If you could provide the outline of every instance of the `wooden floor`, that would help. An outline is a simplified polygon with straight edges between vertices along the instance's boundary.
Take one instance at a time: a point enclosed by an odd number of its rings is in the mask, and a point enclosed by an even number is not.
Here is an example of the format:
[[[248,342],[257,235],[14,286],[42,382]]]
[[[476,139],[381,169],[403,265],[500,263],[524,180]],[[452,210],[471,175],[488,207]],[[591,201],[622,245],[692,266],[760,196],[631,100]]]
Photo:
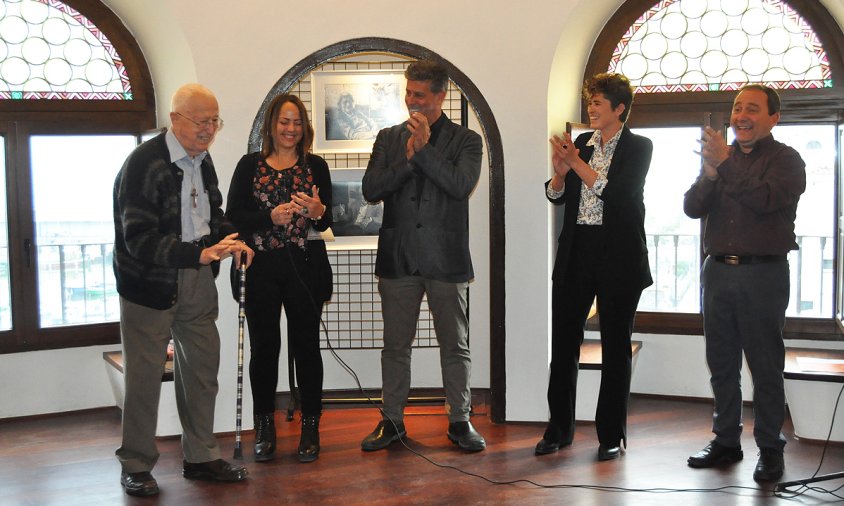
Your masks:
[[[710,403],[634,397],[631,403],[628,452],[618,461],[596,462],[597,441],[593,424],[579,425],[574,446],[552,455],[535,457],[532,449],[543,431],[540,424],[490,424],[482,406],[472,421],[488,440],[488,450],[477,454],[460,453],[445,437],[446,423],[442,407],[410,407],[406,420],[410,447],[439,464],[454,467],[498,481],[529,480],[507,485],[496,485],[449,468],[438,468],[395,443],[386,451],[363,453],[358,444],[380,419],[376,410],[363,408],[329,408],[322,418],[322,454],[316,463],[299,465],[294,456],[299,430],[293,422],[278,421],[280,455],[274,462],[255,464],[251,455],[252,433],[244,433],[244,460],[251,474],[245,482],[224,485],[182,479],[179,439],[159,440],[161,457],[154,471],[162,492],[157,498],[128,498],[119,484],[119,465],[113,454],[120,441],[120,416],[117,408],[50,417],[0,422],[0,504],[36,505],[160,504],[165,505],[221,504],[397,504],[469,504],[680,505],[761,504],[786,503],[772,495],[771,487],[759,487],[751,478],[757,456],[749,420],[744,429],[745,460],[725,470],[697,470],[686,467],[686,458],[709,441]],[[794,439],[790,424],[783,429],[790,441],[786,449],[786,481],[806,478],[816,472],[824,445]],[[844,446],[830,446],[820,474],[844,471]],[[841,500],[814,490],[789,502],[796,504],[825,504]],[[219,438],[226,458],[231,457],[235,438],[229,434]],[[835,489],[844,483],[841,479],[817,484],[820,488]],[[749,408],[745,419],[752,420]]]

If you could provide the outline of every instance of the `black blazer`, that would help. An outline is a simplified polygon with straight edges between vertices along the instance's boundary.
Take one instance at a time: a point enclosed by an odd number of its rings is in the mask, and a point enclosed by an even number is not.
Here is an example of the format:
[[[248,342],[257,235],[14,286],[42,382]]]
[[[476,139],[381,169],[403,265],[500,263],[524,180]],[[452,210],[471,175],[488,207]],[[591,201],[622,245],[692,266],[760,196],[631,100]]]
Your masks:
[[[412,275],[417,272],[423,277],[448,282],[466,282],[474,277],[468,242],[468,200],[479,179],[482,155],[482,141],[478,134],[447,119],[434,145],[427,144],[408,161],[406,157],[406,144],[410,134],[404,123],[381,130],[376,139],[371,157],[362,181],[362,193],[368,202],[384,201],[384,218],[379,234],[375,273],[386,278],[394,278]]]
[[[617,144],[607,175],[607,184],[600,197],[603,202],[603,229],[607,239],[608,254],[606,267],[608,274],[622,286],[642,290],[653,283],[649,267],[647,245],[644,227],[645,211],[643,191],[652,156],[653,146],[650,139],[634,134],[625,126]],[[582,181],[572,169],[566,176],[564,194],[556,199],[549,199],[553,203],[566,205],[552,278],[556,282],[563,282],[567,268],[581,196]],[[588,163],[595,148],[585,145],[592,135],[589,131],[577,137],[575,144],[581,159]]]

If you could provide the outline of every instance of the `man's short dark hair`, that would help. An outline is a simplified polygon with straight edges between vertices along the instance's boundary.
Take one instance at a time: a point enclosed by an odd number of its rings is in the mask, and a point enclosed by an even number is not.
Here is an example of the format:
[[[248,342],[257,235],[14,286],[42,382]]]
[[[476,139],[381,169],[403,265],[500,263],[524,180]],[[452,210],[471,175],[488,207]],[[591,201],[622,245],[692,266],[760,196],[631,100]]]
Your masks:
[[[627,77],[621,74],[615,73],[600,73],[587,80],[584,84],[582,92],[584,100],[588,102],[591,97],[596,94],[602,94],[610,103],[613,110],[620,104],[625,104],[625,109],[620,116],[620,120],[622,123],[626,122],[632,107],[633,99],[633,89]]]
[[[740,89],[739,92],[746,90],[756,90],[765,93],[767,97],[768,115],[771,116],[781,111],[781,102],[778,93],[772,88],[763,84],[747,84]]]
[[[446,69],[441,63],[431,60],[419,60],[410,64],[405,72],[405,78],[410,81],[430,81],[430,88],[433,93],[439,93],[447,88],[449,76]]]

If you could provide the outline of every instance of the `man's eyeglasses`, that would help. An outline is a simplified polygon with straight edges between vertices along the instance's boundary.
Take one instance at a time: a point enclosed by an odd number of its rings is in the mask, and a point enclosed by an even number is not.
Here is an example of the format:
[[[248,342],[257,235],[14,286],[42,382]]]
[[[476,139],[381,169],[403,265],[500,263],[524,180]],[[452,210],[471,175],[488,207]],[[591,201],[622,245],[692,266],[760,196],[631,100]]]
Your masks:
[[[198,127],[204,129],[211,128],[218,131],[222,129],[224,125],[223,119],[218,117],[205,120],[201,121],[197,121],[178,112],[174,113],[186,119]]]

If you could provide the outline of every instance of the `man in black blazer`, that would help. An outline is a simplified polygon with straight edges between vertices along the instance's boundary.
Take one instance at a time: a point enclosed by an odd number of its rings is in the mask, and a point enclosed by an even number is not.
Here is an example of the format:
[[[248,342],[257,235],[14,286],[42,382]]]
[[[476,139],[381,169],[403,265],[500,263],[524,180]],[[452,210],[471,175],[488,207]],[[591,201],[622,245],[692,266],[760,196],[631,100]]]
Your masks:
[[[478,134],[450,121],[442,111],[448,80],[446,69],[435,61],[416,61],[406,69],[407,87],[405,100],[410,116],[408,120],[379,132],[361,185],[365,199],[372,203],[384,201],[384,214],[379,236],[375,273],[378,277],[384,323],[384,347],[382,351],[383,417],[374,431],[361,442],[364,451],[380,450],[406,435],[402,417],[410,386],[411,348],[423,295],[427,295],[440,348],[441,365],[449,417],[448,438],[465,451],[485,450],[485,441],[469,422],[471,396],[469,384],[471,361],[468,345],[467,284],[474,276],[468,244],[468,200],[479,178],[482,155],[482,142]]]

